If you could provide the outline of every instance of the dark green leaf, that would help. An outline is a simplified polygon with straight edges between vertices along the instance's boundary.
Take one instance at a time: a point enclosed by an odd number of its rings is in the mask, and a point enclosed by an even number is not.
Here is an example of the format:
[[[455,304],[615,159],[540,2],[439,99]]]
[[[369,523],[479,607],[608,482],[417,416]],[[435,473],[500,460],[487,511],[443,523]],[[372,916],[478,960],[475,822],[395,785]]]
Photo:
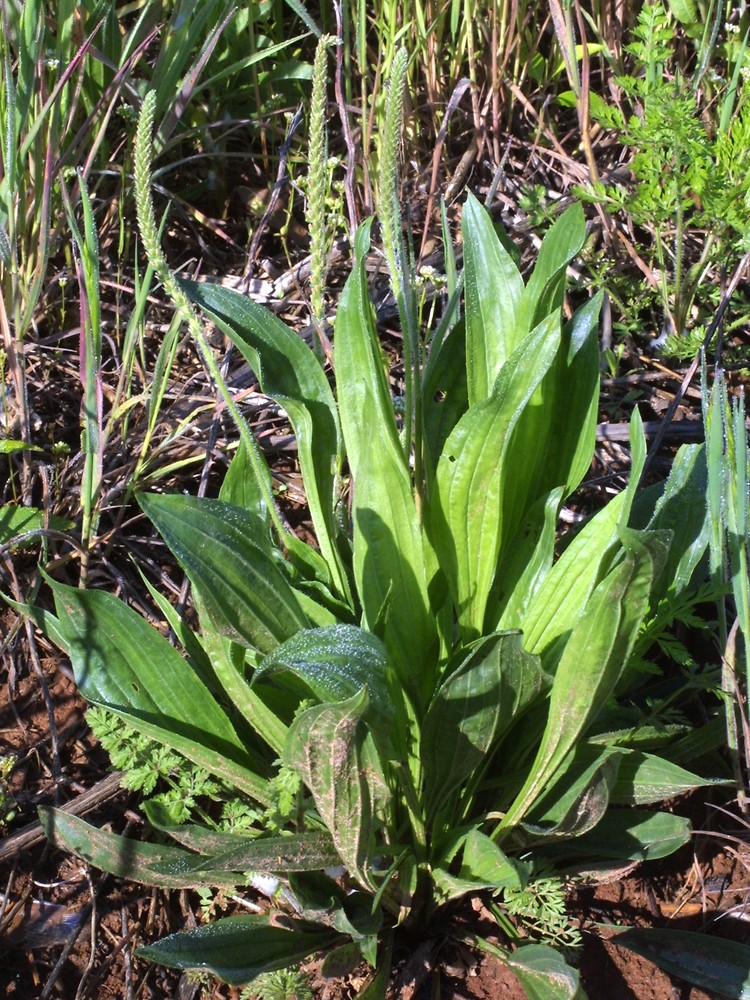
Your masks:
[[[560,953],[547,945],[529,944],[520,947],[505,960],[520,981],[530,1000],[586,1000],[580,985],[578,972],[567,964]]]
[[[213,924],[166,937],[152,945],[139,948],[136,955],[161,964],[182,969],[207,969],[226,982],[235,985],[245,984],[263,973],[296,965],[309,956],[342,941],[341,935],[328,929],[318,929],[296,921],[287,921],[292,926],[289,930],[270,925],[267,916],[241,915],[222,919]]]
[[[152,494],[139,496],[141,506],[157,528],[199,592],[203,606],[215,625],[225,636],[266,653],[309,624],[271,546],[265,524],[242,509],[217,501],[177,494],[168,496]]]
[[[346,593],[346,585],[335,542],[339,529],[336,516],[337,494],[336,476],[342,460],[342,446],[337,412],[332,392],[322,367],[308,346],[276,316],[247,297],[217,284],[184,282],[183,286],[191,297],[233,341],[255,372],[262,390],[277,401],[287,412],[295,432],[299,458],[309,506],[321,550],[340,594]]]
[[[109,709],[124,718],[140,732],[178,751],[197,764],[265,804],[270,804],[266,780],[255,773],[255,764],[237,735],[229,719],[200,678],[174,647],[143,619],[115,597],[105,592],[80,590],[49,581],[54,593],[60,628],[68,649],[78,688],[86,699]]]
[[[428,365],[425,372],[423,388],[423,404],[424,434],[432,464],[435,465],[447,439],[458,420],[468,407],[468,394],[465,364],[465,326],[462,320],[452,328],[439,345],[439,349],[431,347]]]
[[[387,652],[382,642],[369,632],[352,625],[338,625],[299,632],[283,643],[259,664],[255,671],[254,680],[290,673],[302,679],[320,702],[343,701],[355,695],[366,685],[368,692],[370,709],[385,722],[394,716],[393,704],[387,681],[391,669]]]
[[[491,748],[519,715],[542,690],[543,680],[539,659],[523,650],[521,633],[507,632],[492,635],[477,641],[469,650],[463,652],[458,667],[450,667],[447,678],[438,690],[424,720],[420,748],[425,783],[424,800],[428,822],[432,821],[441,807],[469,777],[479,778]]]
[[[281,753],[286,737],[288,727],[251,686],[245,676],[245,647],[225,638],[218,632],[209,616],[204,610],[201,591],[193,590],[193,600],[200,617],[203,645],[209,657],[214,678],[225,694],[228,701],[254,731],[277,755]]]
[[[531,839],[556,839],[580,836],[595,827],[603,817],[610,801],[611,790],[616,781],[622,753],[616,748],[598,748],[597,755],[572,753],[561,765],[558,774],[526,816],[522,826]]]
[[[284,753],[284,762],[298,771],[312,794],[317,808],[329,831],[343,864],[365,886],[371,885],[367,870],[372,845],[374,808],[387,796],[387,785],[373,740],[361,721],[368,708],[367,688],[363,688],[354,697],[342,702],[316,706],[301,713],[291,726]]]
[[[145,843],[104,831],[69,813],[48,807],[39,807],[40,821],[47,837],[56,846],[66,848],[94,866],[117,876],[150,885],[168,888],[190,888],[206,886],[233,888],[244,881],[240,870],[207,873],[195,870],[196,855],[172,846]]]
[[[613,936],[610,940],[648,959],[671,975],[707,991],[712,996],[728,997],[734,1000],[750,1000],[750,947],[741,943],[700,933],[661,928],[633,928]]]
[[[687,819],[664,812],[652,812],[634,809],[617,808],[609,810],[595,828],[582,836],[566,842],[560,849],[560,853],[591,859],[595,858],[638,861],[655,860],[668,856],[688,842],[691,836],[691,826]]]
[[[698,564],[706,551],[709,535],[709,514],[706,496],[708,489],[705,445],[694,445],[681,447],[674,460],[662,495],[657,503],[653,518],[647,526],[651,529],[666,529],[672,532],[673,538],[668,559],[659,580],[659,588],[654,597],[662,596],[669,589],[678,595],[686,589]]]
[[[615,784],[612,790],[611,799],[613,803],[640,805],[647,805],[670,799],[699,787],[726,784],[731,784],[730,780],[706,779],[694,774],[667,759],[647,753],[633,751],[625,754],[622,760]]]

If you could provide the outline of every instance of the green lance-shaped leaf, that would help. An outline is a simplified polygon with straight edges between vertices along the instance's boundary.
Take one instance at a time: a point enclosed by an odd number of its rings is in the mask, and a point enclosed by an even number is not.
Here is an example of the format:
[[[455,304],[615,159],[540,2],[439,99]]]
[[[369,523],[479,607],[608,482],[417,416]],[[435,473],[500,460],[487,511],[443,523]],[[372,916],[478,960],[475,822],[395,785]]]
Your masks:
[[[552,566],[538,590],[529,603],[521,622],[527,649],[541,653],[551,647],[555,641],[569,633],[581,616],[595,588],[607,573],[620,546],[617,528],[623,512],[626,498],[624,491],[589,520]]]
[[[534,391],[552,362],[559,342],[559,329],[553,316],[531,333],[503,367],[490,397],[470,408],[450,434],[438,462],[435,493],[430,520],[431,539],[447,578],[463,634],[470,639],[484,632],[485,611],[506,529],[503,519],[506,488],[516,469],[506,467],[506,458],[512,431]]]
[[[433,469],[451,431],[468,408],[468,395],[465,362],[465,324],[462,317],[438,340],[436,335],[430,343],[430,350],[423,375],[422,401],[424,424],[424,440],[429,459],[429,466]]]
[[[525,513],[537,500],[555,488],[563,487],[565,497],[577,487],[590,467],[595,445],[599,394],[600,360],[596,329],[602,298],[600,293],[580,308],[563,330],[560,345],[554,359],[522,414],[514,431],[508,458],[509,467],[515,470],[504,495],[504,519],[514,528],[522,520]],[[559,310],[549,315],[559,317]]]
[[[322,831],[315,832],[311,831],[280,837],[243,838],[245,842],[207,857],[193,858],[193,870],[197,873],[204,872],[217,873],[235,871],[269,873],[282,875],[292,872],[320,872],[323,868],[338,865],[339,855],[329,834]]]
[[[519,947],[506,961],[522,985],[529,1000],[587,1000],[580,985],[578,971],[567,964],[560,953],[547,945],[531,944]]]
[[[368,706],[367,688],[362,688],[356,695],[346,701],[315,706],[301,713],[291,727],[283,757],[284,762],[298,771],[312,794],[317,808],[329,831],[342,862],[349,871],[363,886],[371,888],[367,868],[372,844],[374,808],[385,799],[387,788],[381,764],[373,740],[362,721]]]
[[[342,294],[335,323],[335,365],[339,411],[354,485],[352,509],[355,580],[367,627],[382,638],[404,687],[414,702],[424,702],[433,683],[427,668],[436,640],[437,628],[429,609],[425,568],[426,558],[409,466],[399,440],[393,406],[374,327],[363,260],[369,246],[369,225],[359,227],[355,244],[355,265]]]
[[[559,487],[537,501],[528,512],[511,541],[506,544],[497,569],[495,582],[488,605],[488,616],[497,619],[496,630],[520,628],[527,610],[553,564],[557,525],[564,489]]]
[[[387,652],[382,642],[369,632],[352,625],[340,625],[301,631],[278,647],[257,666],[254,675],[254,683],[263,678],[273,677],[283,684],[283,674],[289,674],[302,679],[320,702],[343,701],[354,696],[366,685],[369,698],[369,713],[386,731],[394,715],[394,706],[388,681],[393,672]]]
[[[544,317],[562,308],[567,267],[583,247],[586,235],[585,218],[580,202],[570,206],[553,224],[542,241],[534,268],[524,292],[519,311],[519,318],[524,328],[532,330]]]
[[[327,928],[311,928],[308,924],[287,920],[288,929],[269,925],[269,917],[256,915],[241,915],[227,918],[193,930],[171,935],[151,945],[139,948],[136,955],[167,966],[182,969],[206,969],[231,985],[241,985],[264,973],[295,966],[309,956],[345,940],[340,934]]]
[[[489,215],[471,193],[464,206],[462,216],[462,236],[464,251],[466,346],[466,367],[469,402],[472,406],[490,397],[501,368],[519,346],[529,330],[516,322],[524,291],[523,280],[514,260],[497,235]]]
[[[610,808],[597,825],[582,836],[574,838],[551,850],[539,849],[544,855],[554,860],[558,856],[582,858],[582,868],[593,868],[592,859],[607,859],[619,861],[634,861],[657,860],[670,855],[691,840],[692,833],[689,819],[671,813],[632,809],[622,809]]]
[[[662,757],[639,751],[628,751],[623,758],[609,799],[614,803],[637,805],[647,805],[665,801],[699,788],[725,784],[731,784],[730,780],[703,778]]]
[[[506,888],[523,889],[527,883],[530,865],[508,857],[502,851],[489,837],[473,828],[453,841],[440,859],[440,866],[432,868],[432,879],[441,903],[464,895],[489,889],[496,890]],[[461,865],[458,875],[450,874],[449,865],[458,852],[462,850]]]
[[[277,755],[281,753],[289,728],[251,686],[245,675],[245,646],[234,642],[220,634],[203,608],[200,592],[194,588],[193,599],[201,624],[201,639],[206,654],[210,661],[210,668],[216,681],[225,694],[228,701]]]
[[[190,855],[190,863],[197,876],[207,870],[214,874],[221,872],[251,872],[264,874],[286,874],[294,872],[313,872],[319,874],[323,868],[339,864],[339,858],[329,834],[323,830],[273,836],[258,836],[212,829],[195,824],[175,825],[166,807],[155,798],[143,803],[143,809],[151,825],[168,835],[183,847],[195,853]],[[156,861],[156,869],[160,870],[161,862]]]
[[[647,607],[656,565],[666,556],[665,540],[657,534],[628,532],[623,538],[624,556],[593,593],[585,609],[565,643],[555,674],[547,723],[536,759],[530,769],[528,778],[497,830],[501,834],[510,831],[527,813],[586,727],[599,711],[614,688],[625,666]]]
[[[293,872],[316,872],[339,861],[329,834],[322,832],[301,833],[283,837],[263,838],[223,834],[208,856],[173,846],[145,843],[104,831],[65,811],[48,807],[39,807],[40,820],[48,839],[57,846],[66,848],[96,867],[122,878],[164,888],[234,887],[248,881],[245,873],[282,874]],[[207,830],[200,843],[204,849],[217,838],[216,831]],[[174,831],[179,835],[183,828],[177,827]]]
[[[630,928],[610,938],[613,942],[646,958],[668,973],[705,991],[711,996],[729,998],[733,1000],[750,1000],[750,947],[741,943],[707,934],[666,928]]]
[[[655,506],[653,517],[648,525],[649,529],[665,529],[672,532],[673,538],[668,560],[659,581],[659,586],[654,596],[654,601],[666,594],[667,588],[678,596],[686,589],[708,545],[710,532],[710,514],[707,501],[708,478],[705,445],[682,446],[675,457],[662,493]]]
[[[139,496],[141,507],[155,525],[200,594],[202,605],[216,627],[227,637],[265,653],[309,624],[272,548],[265,524],[244,510],[217,501],[180,495],[152,495]]]
[[[590,520],[565,550],[549,572],[531,602],[523,619],[523,627],[526,648],[543,654],[561,637],[573,629],[587,605],[593,591],[609,570],[621,546],[618,530],[627,526],[635,495],[635,490],[645,462],[645,440],[639,412],[634,409],[630,426],[631,456],[631,475],[628,487]]]
[[[195,862],[203,860],[194,854],[173,846],[146,843],[104,831],[69,813],[48,807],[39,807],[40,821],[47,837],[54,845],[69,850],[93,866],[116,876],[149,885],[167,888],[193,888],[204,886],[232,888],[243,882],[242,869],[220,873],[214,872],[208,881],[204,873],[192,872]]]
[[[336,314],[335,333],[335,367],[337,400],[349,464],[355,476],[363,453],[378,445],[386,437],[393,438],[400,449],[394,409],[374,322],[372,306],[369,299],[365,261],[370,245],[371,220],[367,220],[357,230],[354,249],[355,255],[354,266],[345,284]],[[371,407],[370,411],[364,408],[367,402]]]
[[[581,758],[572,751],[561,764],[552,782],[547,787],[527,815],[522,825],[523,830],[530,840],[555,840],[581,836],[599,823],[607,810],[621,760],[622,750],[612,747],[597,747],[598,753]]]
[[[306,344],[276,316],[247,297],[217,284],[185,281],[182,286],[188,294],[232,340],[255,373],[262,391],[279,403],[287,413],[294,429],[306,495],[321,552],[326,561],[337,595],[348,595],[346,579],[336,542],[339,531],[336,511],[338,499],[338,474],[342,460],[343,445],[334,397],[322,366]]]
[[[181,753],[198,765],[266,805],[271,802],[265,778],[256,773],[256,763],[239,740],[229,719],[206,686],[183,657],[153,627],[116,597],[102,591],[86,591],[51,582],[61,632],[68,650],[78,689],[87,700],[105,707],[128,721],[136,730]]]
[[[521,633],[508,632],[492,635],[478,641],[462,654],[462,662],[452,668],[438,690],[424,720],[420,745],[425,787],[424,798],[427,822],[432,824],[439,810],[472,775],[479,777],[492,747],[513,722],[543,688],[544,683],[539,658],[523,650]]]
[[[218,498],[222,501],[242,508],[254,514],[262,521],[270,526],[270,519],[266,505],[264,495],[255,478],[249,454],[244,443],[240,440],[235,454],[226,473],[220,489]]]
[[[48,528],[58,531],[68,531],[74,526],[74,521],[54,515],[48,517],[43,510],[33,507],[18,506],[11,504],[0,507],[0,547],[12,545],[20,547],[33,544],[41,538],[43,534]],[[0,441],[0,454],[3,453],[2,445],[6,442]],[[29,536],[22,537],[17,541],[18,536]]]

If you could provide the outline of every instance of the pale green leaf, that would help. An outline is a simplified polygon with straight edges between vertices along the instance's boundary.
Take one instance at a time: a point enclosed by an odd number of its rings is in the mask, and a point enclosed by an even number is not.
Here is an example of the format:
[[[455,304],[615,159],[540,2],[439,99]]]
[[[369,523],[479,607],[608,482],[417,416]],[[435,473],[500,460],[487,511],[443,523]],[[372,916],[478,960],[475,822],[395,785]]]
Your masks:
[[[557,522],[564,489],[559,487],[537,501],[528,513],[511,541],[506,545],[497,569],[496,581],[492,591],[488,613],[499,616],[497,630],[521,628],[527,610],[553,564]]]
[[[524,292],[519,312],[527,329],[532,329],[545,317],[562,306],[567,267],[583,247],[586,234],[585,217],[580,203],[575,203],[559,216],[543,238],[534,268]]]
[[[527,882],[531,865],[508,857],[490,838],[474,828],[452,844],[443,861],[444,867],[433,867],[432,878],[437,894],[443,903],[470,893],[475,893],[485,890],[497,890],[505,888],[523,889]],[[448,863],[461,851],[461,866],[457,875],[452,875],[448,869]]]
[[[505,462],[510,435],[523,410],[552,361],[559,342],[559,332],[553,319],[542,324],[530,334],[503,367],[490,397],[470,408],[450,434],[439,460],[430,523],[430,537],[447,578],[463,633],[468,640],[483,633],[486,606],[507,528],[503,520],[506,488],[515,472]]]
[[[0,441],[0,454],[9,454],[23,450],[37,452],[43,450],[39,447],[19,440],[4,438]]]
[[[370,711],[381,718],[384,724],[393,717],[394,709],[387,678],[393,673],[386,649],[377,637],[362,629],[347,624],[299,632],[279,646],[259,664],[254,673],[254,682],[271,677],[283,684],[283,675],[289,673],[303,680],[320,702],[343,701],[354,696],[366,685],[368,693]]]
[[[527,610],[523,623],[526,647],[535,652],[544,653],[561,637],[573,629],[584,611],[593,591],[610,569],[621,546],[618,530],[627,526],[646,454],[642,422],[636,408],[631,418],[630,431],[632,467],[628,486],[590,520],[568,546],[547,575]],[[662,560],[667,556],[663,551]]]
[[[598,295],[584,305],[564,328],[557,353],[514,428],[507,457],[508,467],[514,471],[504,489],[504,519],[512,533],[535,502],[561,486],[565,497],[574,490],[589,469],[595,445],[600,375],[597,323],[602,297]],[[562,323],[558,311],[549,318],[550,324]]]
[[[238,444],[238,449],[231,462],[222,484],[219,494],[219,500],[243,508],[254,514],[267,525],[270,533],[270,520],[263,493],[258,484],[253,473],[252,467],[245,444],[240,440]]]
[[[18,540],[18,536],[31,532],[41,533],[46,528],[58,531],[67,531],[75,525],[73,521],[54,515],[46,515],[44,511],[39,508],[19,506],[11,504],[0,507],[0,547],[8,544],[22,546],[35,543],[36,537]]]
[[[469,404],[473,406],[489,397],[501,368],[528,334],[528,328],[516,323],[524,290],[523,280],[515,262],[499,240],[488,213],[473,195],[469,194],[462,213],[462,234],[464,253],[466,343],[466,367]]]
[[[408,463],[399,439],[391,397],[372,319],[364,262],[369,245],[369,224],[359,228],[355,246],[355,266],[346,283],[336,315],[335,336],[336,381],[341,421],[354,485],[352,509],[355,578],[367,628],[382,638],[405,689],[416,704],[424,701],[433,684],[428,668],[437,642],[437,632],[427,599],[426,560]]]
[[[203,610],[200,592],[194,591],[193,597],[201,622],[202,639],[206,653],[209,657],[214,676],[230,703],[260,737],[277,755],[281,753],[286,739],[288,728],[273,710],[269,708],[245,677],[244,666],[245,648],[222,636],[214,627],[209,617]]]
[[[501,823],[501,829],[511,827],[525,815],[592,719],[596,716],[613,690],[626,664],[648,604],[655,562],[664,557],[664,543],[657,533],[652,534],[629,532],[624,538],[624,557],[596,589],[564,645],[556,670],[550,700],[549,716],[536,759],[522,790]]]

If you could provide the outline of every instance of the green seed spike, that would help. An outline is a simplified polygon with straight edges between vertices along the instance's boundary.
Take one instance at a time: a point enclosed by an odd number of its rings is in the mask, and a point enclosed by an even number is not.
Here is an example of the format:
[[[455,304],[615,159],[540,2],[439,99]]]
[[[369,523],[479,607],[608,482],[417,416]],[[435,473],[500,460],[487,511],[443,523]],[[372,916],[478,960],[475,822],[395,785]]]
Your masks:
[[[418,509],[421,514],[423,489],[421,378],[420,342],[415,303],[411,261],[407,254],[403,235],[399,205],[398,162],[408,55],[402,46],[394,57],[386,105],[385,124],[379,191],[379,215],[382,228],[384,252],[389,271],[391,284],[397,304],[403,333],[405,381],[404,447],[408,457],[413,451],[415,479],[415,495]]]
[[[326,113],[327,51],[330,46],[338,43],[338,39],[326,34],[318,42],[314,61],[310,129],[307,198],[307,212],[310,235],[311,267],[311,302],[312,320],[318,334],[316,345],[318,357],[322,359],[321,336],[324,319],[324,294],[326,275],[326,260],[328,245],[328,227],[326,219],[326,203],[328,191],[328,161]]]
[[[152,135],[155,117],[156,93],[150,90],[144,99],[136,133],[134,176],[138,225],[149,262],[178,310],[185,319],[212,378],[219,389],[250,456],[252,469],[275,527],[282,542],[291,540],[291,533],[283,522],[274,497],[269,472],[255,438],[239,410],[221,375],[218,365],[204,334],[201,322],[185,293],[171,271],[160,245],[151,189],[151,165]]]

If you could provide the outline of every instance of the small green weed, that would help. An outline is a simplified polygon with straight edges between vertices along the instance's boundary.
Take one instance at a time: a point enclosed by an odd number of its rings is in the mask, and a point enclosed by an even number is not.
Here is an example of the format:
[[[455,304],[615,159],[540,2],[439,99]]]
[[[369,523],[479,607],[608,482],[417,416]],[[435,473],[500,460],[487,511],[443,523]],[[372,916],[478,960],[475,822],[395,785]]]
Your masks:
[[[242,989],[240,993],[240,1000],[313,1000],[314,995],[309,978],[299,970],[289,969],[284,969],[263,974],[255,979],[252,984]]]
[[[0,831],[4,831],[16,816],[15,804],[9,789],[9,779],[16,765],[16,757],[13,755],[3,755],[0,759]]]
[[[582,946],[583,941],[580,931],[571,924],[567,906],[568,887],[561,877],[552,873],[539,872],[531,878],[526,887],[506,891],[503,896],[502,905],[509,915],[517,919],[524,931],[538,941],[560,949],[572,960]]]
[[[671,73],[666,69],[674,60],[674,23],[661,0],[644,3],[633,31],[634,39],[625,49],[635,60],[634,74],[617,77],[627,110],[620,105],[606,105],[599,95],[592,95],[592,113],[599,123],[614,133],[632,153],[633,187],[619,183],[595,190],[592,196],[603,202],[610,211],[622,213],[649,239],[639,247],[660,297],[663,320],[661,341],[672,334],[682,336],[689,330],[694,303],[702,304],[702,286],[710,281],[719,260],[725,266],[747,249],[747,234],[750,223],[750,93],[747,83],[727,85],[720,120],[707,124],[708,110],[699,106],[696,89],[678,67]],[[626,315],[641,295],[640,289],[625,302],[621,311]]]

